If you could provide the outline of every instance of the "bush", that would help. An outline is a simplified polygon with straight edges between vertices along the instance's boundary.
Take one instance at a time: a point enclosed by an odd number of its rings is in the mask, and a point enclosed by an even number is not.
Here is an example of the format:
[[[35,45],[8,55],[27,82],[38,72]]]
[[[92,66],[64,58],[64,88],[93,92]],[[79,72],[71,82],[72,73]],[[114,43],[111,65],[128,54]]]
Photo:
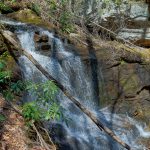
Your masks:
[[[0,114],[0,122],[2,122],[6,120],[6,117],[2,114]]]
[[[34,121],[47,120],[51,120],[60,119],[61,115],[62,117],[61,108],[57,102],[56,98],[56,94],[58,90],[55,84],[51,81],[47,81],[44,83],[37,83],[27,82],[26,89],[31,95],[32,97],[36,97],[35,98],[32,102],[28,102],[23,105],[23,115],[27,121]]]
[[[11,71],[6,70],[5,71],[6,63],[2,58],[1,56],[0,59],[0,82],[1,84],[5,83],[9,82],[8,81],[11,77]]]
[[[2,53],[4,54],[0,56],[0,91],[3,95],[6,100],[13,100],[15,96],[15,94],[21,94],[21,93],[24,89],[24,83],[22,81],[12,82],[12,73],[8,68],[7,66],[10,64],[7,64],[7,61],[10,56],[8,53],[9,52],[4,52],[6,53]]]
[[[25,119],[29,121],[29,120],[33,120],[38,121],[40,120],[42,116],[41,115],[41,111],[39,110],[39,106],[38,108],[35,102],[29,102],[23,105],[23,107],[22,112]]]
[[[6,5],[2,2],[0,2],[0,11],[3,13],[9,13],[14,11],[7,5]]]
[[[32,3],[31,6],[31,10],[35,12],[39,17],[40,15],[41,10],[40,12],[40,6],[38,4],[34,3]]]
[[[61,13],[59,20],[59,22],[61,26],[61,30],[64,32],[65,32],[69,33],[74,31],[73,24],[71,23],[72,17],[70,13],[66,11],[65,13],[65,11]]]

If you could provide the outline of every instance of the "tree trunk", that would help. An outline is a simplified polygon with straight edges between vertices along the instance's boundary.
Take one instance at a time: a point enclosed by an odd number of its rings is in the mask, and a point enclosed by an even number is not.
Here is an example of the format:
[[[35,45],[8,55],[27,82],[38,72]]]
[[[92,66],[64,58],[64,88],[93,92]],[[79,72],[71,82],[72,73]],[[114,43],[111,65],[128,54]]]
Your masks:
[[[8,47],[10,44],[14,46],[17,52],[17,56],[14,50],[13,52],[10,48],[9,49],[10,53],[14,55],[12,56],[15,57],[15,60],[18,59],[18,51],[21,54],[25,55],[36,67],[36,68],[40,70],[45,77],[47,77],[47,79],[52,80],[56,85],[66,96],[70,100],[82,111],[96,124],[99,129],[104,131],[105,132],[109,135],[120,144],[128,150],[131,150],[131,147],[120,139],[120,138],[115,135],[115,133],[107,127],[103,125],[103,123],[90,111],[84,106],[75,98],[71,95],[70,94],[65,87],[52,77],[39,63],[35,60],[33,56],[28,53],[28,52],[21,48],[18,41],[15,40],[14,35],[14,34],[9,31],[1,31],[1,32],[5,39],[6,44],[7,42]]]

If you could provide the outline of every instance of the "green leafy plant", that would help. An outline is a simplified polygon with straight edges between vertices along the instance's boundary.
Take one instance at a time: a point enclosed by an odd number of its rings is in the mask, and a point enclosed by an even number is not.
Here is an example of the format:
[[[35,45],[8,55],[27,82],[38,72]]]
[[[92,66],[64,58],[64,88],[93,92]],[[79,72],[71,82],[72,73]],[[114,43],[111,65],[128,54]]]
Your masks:
[[[51,18],[55,18],[53,19],[58,23],[59,23],[60,26],[62,31],[68,33],[72,32],[74,31],[73,16],[70,10],[70,9],[67,8],[69,1],[67,0],[61,0],[59,3],[55,0],[46,0],[47,4],[48,2],[49,8],[49,14]]]
[[[65,32],[69,33],[74,31],[74,28],[72,22],[72,17],[71,13],[70,13],[66,11],[65,11],[61,13],[59,20],[61,26],[61,30],[64,32]]]
[[[7,82],[8,85],[6,89],[1,91],[3,92],[2,93],[5,99],[11,101],[15,98],[15,95],[20,95],[25,88],[25,86],[24,82],[23,82],[19,80],[16,82],[11,82],[10,80],[8,84]]]
[[[11,0],[12,4],[13,3],[17,2],[17,0]]]
[[[57,103],[53,102],[55,103],[52,103],[51,107],[46,111],[45,116],[45,120],[50,120],[50,119],[54,120],[55,119],[59,120],[62,115],[60,111],[60,107]]]
[[[23,81],[19,80],[16,82],[11,82],[10,87],[10,88],[12,92],[17,94],[21,94],[21,93],[25,88],[25,83]]]
[[[0,74],[0,83],[7,83],[7,80],[9,80],[11,76],[11,72],[9,71],[1,71]]]
[[[39,121],[40,120],[42,116],[41,115],[41,111],[40,113],[39,106],[38,108],[36,102],[29,102],[25,104],[24,103],[22,111],[24,118],[28,120],[28,121],[31,120]]]
[[[15,94],[22,94],[20,93],[24,90],[25,86],[23,82],[19,80],[20,81],[14,82],[11,81],[12,76],[12,72],[7,68],[7,59],[10,57],[6,51],[6,53],[2,53],[4,54],[0,56],[0,90],[3,95],[4,96],[6,100],[13,100],[15,96]]]
[[[28,102],[23,105],[23,114],[26,120],[29,121],[49,120],[59,119],[62,115],[61,109],[58,103],[57,102],[56,98],[56,94],[58,90],[57,86],[51,81],[47,81],[44,83],[37,83],[27,82],[26,90],[30,93],[32,97],[36,97],[35,98],[32,102]]]
[[[40,8],[40,6],[36,3],[32,3],[31,6],[31,10],[32,10],[39,16],[41,11]]]
[[[5,70],[6,64],[6,63],[2,58],[0,61],[0,83],[5,83],[10,79],[11,75],[11,71]]]
[[[6,5],[2,2],[0,2],[0,11],[5,12],[3,13],[8,12],[13,12],[13,11],[10,7]]]
[[[4,60],[3,62],[1,59],[0,64],[0,70],[2,70],[5,66]]]
[[[13,100],[15,96],[13,92],[8,88],[8,89],[2,91],[3,96],[6,100],[11,101]]]
[[[55,11],[57,9],[57,5],[55,0],[47,0],[48,5],[49,3],[50,9],[51,11]]]
[[[0,114],[0,122],[2,122],[6,120],[6,117],[2,114]]]

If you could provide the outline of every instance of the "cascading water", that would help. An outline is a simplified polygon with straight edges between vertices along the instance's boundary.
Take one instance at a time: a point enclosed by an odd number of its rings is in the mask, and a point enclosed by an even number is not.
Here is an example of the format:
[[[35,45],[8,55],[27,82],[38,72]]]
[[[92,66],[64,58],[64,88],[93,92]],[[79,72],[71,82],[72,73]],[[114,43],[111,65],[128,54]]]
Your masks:
[[[17,28],[14,30],[23,48],[29,52],[51,75],[68,89],[70,93],[74,96],[84,105],[94,113],[98,118],[102,120],[104,124],[113,130],[120,138],[131,146],[133,150],[142,150],[146,149],[143,145],[138,143],[141,137],[150,138],[150,133],[145,131],[143,126],[135,121],[131,118],[126,115],[119,115],[110,113],[108,108],[104,108],[99,110],[97,106],[97,102],[94,96],[94,90],[92,87],[92,82],[90,74],[86,70],[84,65],[81,60],[80,56],[76,55],[73,51],[68,51],[66,50],[63,42],[52,33],[46,30],[36,27],[33,28],[24,24],[17,23]],[[54,141],[58,144],[61,150],[121,150],[125,149],[118,144],[102,131],[100,131],[94,123],[65,97],[62,92],[59,92],[58,96],[57,96],[61,105],[64,109],[64,114],[65,118],[69,119],[68,125],[64,122],[58,121],[60,122],[46,123],[49,130],[54,132]],[[21,56],[19,61],[25,78],[27,80],[29,79],[33,81],[44,82],[46,79],[25,56]],[[34,41],[34,33],[38,31],[40,35],[47,35],[49,39],[49,43],[52,46],[51,51],[51,55],[49,56],[42,55],[40,51],[36,47]],[[15,25],[15,22],[3,21],[8,24]],[[29,94],[26,98],[32,100]]]

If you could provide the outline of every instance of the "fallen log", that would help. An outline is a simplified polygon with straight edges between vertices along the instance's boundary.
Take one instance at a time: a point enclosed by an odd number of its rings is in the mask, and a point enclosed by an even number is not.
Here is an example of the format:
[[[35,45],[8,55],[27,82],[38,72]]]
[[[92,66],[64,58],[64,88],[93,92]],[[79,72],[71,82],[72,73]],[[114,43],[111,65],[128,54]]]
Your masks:
[[[11,48],[8,47],[9,50],[13,57],[17,60],[19,55],[17,54],[20,53],[20,55],[24,55],[35,65],[37,69],[39,69],[46,78],[54,82],[59,89],[63,92],[66,97],[70,100],[83,112],[91,119],[100,130],[102,130],[112,137],[113,139],[121,145],[128,150],[131,150],[131,147],[123,141],[118,137],[117,136],[113,131],[104,125],[103,124],[95,115],[84,106],[75,98],[69,93],[67,89],[54,78],[35,60],[33,56],[26,51],[27,50],[22,49],[19,43],[16,39],[13,33],[9,31],[0,31],[1,33],[4,37],[5,41],[7,45],[8,46],[12,45],[17,50],[12,51]]]

